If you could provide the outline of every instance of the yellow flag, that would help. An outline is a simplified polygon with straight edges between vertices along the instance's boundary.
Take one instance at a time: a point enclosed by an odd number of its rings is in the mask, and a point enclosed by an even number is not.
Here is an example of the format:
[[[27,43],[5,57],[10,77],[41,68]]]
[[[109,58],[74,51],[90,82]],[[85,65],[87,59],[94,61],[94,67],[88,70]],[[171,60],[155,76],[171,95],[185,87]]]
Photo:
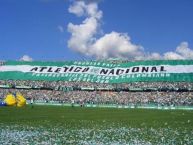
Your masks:
[[[14,95],[12,94],[8,94],[5,99],[4,102],[9,106],[15,106],[16,104],[16,99]]]
[[[16,94],[17,107],[21,107],[25,105],[26,105],[26,100],[22,94],[18,92]]]

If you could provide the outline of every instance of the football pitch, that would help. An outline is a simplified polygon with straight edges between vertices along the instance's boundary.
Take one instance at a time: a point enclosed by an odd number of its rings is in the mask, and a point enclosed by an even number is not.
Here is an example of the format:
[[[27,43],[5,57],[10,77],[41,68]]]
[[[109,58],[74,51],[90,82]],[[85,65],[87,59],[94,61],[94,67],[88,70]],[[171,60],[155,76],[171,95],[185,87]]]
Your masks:
[[[168,110],[134,109],[101,108],[90,108],[53,106],[34,106],[32,109],[30,105],[23,108],[9,107],[0,107],[0,144],[29,144],[33,145],[40,144],[44,145],[47,144],[54,144],[58,145],[69,144],[96,145],[109,144],[120,145],[131,144],[142,145],[159,144],[161,145],[166,144],[170,145],[174,144],[191,145],[193,144],[193,111],[177,110]]]

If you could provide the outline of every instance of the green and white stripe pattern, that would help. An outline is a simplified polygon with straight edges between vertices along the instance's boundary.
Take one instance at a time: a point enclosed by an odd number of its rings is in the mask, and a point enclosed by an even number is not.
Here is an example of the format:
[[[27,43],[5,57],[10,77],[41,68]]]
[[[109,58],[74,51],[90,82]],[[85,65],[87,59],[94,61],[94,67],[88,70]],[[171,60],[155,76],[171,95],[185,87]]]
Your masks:
[[[81,81],[103,83],[122,83],[133,82],[148,81],[152,82],[157,81],[168,81],[172,82],[183,81],[193,82],[193,60],[158,60],[156,61],[140,61],[123,63],[119,64],[115,64],[103,61],[90,61],[80,62],[76,61],[64,62],[30,62],[12,61],[8,61],[4,63],[4,64],[0,66],[0,80],[35,80],[56,81],[60,80],[65,81]]]

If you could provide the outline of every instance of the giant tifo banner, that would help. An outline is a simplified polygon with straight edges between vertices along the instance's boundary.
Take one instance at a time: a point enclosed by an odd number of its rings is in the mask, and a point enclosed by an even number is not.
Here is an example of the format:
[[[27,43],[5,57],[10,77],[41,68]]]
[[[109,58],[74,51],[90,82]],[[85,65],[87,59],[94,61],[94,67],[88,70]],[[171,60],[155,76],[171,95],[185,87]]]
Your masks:
[[[80,61],[58,62],[35,62],[9,61],[1,63],[0,68],[0,80],[35,80],[58,81],[81,81],[103,83],[125,83],[129,82],[152,81],[171,81],[169,82],[176,81],[186,81],[193,82],[193,60],[160,60],[158,61],[141,61],[121,63],[119,64],[110,63],[106,61]]]

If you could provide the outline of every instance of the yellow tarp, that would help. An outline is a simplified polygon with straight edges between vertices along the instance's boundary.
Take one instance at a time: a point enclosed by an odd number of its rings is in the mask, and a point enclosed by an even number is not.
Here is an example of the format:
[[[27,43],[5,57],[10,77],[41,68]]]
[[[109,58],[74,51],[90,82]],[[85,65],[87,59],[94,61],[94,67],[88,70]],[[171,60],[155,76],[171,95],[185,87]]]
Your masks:
[[[17,107],[21,107],[25,105],[26,105],[26,100],[22,94],[20,93],[16,93],[16,95]]]
[[[12,94],[8,94],[5,99],[4,102],[9,106],[15,106],[16,104],[16,99],[14,95]]]
[[[8,94],[5,99],[4,101],[7,105],[8,106],[14,106],[21,107],[25,105],[26,105],[26,100],[22,94],[18,92],[17,94],[16,92],[16,97],[12,94]]]

